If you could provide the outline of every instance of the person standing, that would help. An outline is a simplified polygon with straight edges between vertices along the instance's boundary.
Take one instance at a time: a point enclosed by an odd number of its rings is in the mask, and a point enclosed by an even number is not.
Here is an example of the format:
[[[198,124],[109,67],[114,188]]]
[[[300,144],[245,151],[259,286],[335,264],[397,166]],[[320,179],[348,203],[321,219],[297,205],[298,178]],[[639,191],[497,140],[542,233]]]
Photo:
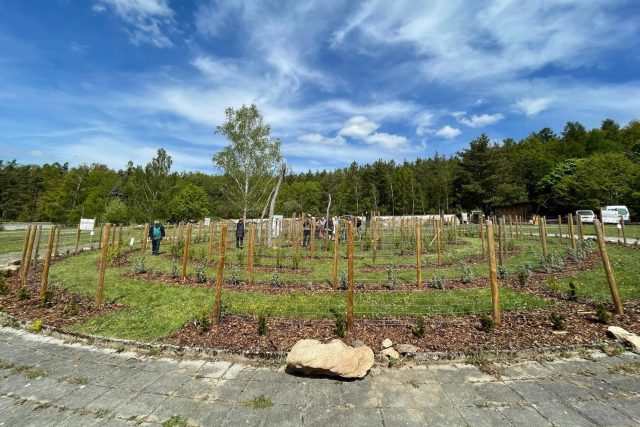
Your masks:
[[[155,220],[153,226],[149,228],[149,233],[148,237],[152,242],[152,256],[158,256],[159,254],[160,244],[161,240],[165,237],[165,230],[163,226],[159,220]]]
[[[236,231],[236,248],[242,249],[245,232],[244,222],[242,218],[240,218],[237,224]]]
[[[310,245],[311,223],[311,216],[312,215],[308,214],[304,221],[303,226],[303,247],[306,247]]]

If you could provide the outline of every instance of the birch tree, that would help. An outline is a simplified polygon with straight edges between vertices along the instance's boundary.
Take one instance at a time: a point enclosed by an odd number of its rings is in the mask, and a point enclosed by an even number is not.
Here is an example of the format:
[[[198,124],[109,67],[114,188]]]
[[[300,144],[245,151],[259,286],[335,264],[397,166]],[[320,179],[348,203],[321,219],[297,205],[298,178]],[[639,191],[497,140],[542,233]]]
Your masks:
[[[258,208],[268,195],[276,175],[276,171],[282,159],[280,152],[280,141],[270,137],[271,127],[263,122],[263,116],[253,103],[250,107],[243,106],[238,109],[229,108],[225,110],[226,121],[216,128],[216,133],[223,135],[229,140],[230,144],[214,155],[212,160],[217,167],[224,170],[226,181],[223,185],[223,193],[232,205],[242,212],[242,216],[246,220],[248,214]]]

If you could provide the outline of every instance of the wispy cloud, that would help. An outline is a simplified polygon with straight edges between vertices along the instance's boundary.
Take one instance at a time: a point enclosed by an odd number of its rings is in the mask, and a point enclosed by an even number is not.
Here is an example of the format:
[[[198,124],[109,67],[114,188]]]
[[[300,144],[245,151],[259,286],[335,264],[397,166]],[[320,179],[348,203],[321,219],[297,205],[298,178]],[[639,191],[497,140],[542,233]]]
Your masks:
[[[457,119],[457,121],[460,123],[473,128],[482,127],[490,125],[498,122],[503,119],[504,119],[504,115],[500,113],[490,114],[473,115],[469,118],[464,111],[458,111],[451,114]]]
[[[452,139],[460,135],[461,131],[448,125],[446,125],[434,133],[436,134],[435,135],[442,137],[446,139]]]
[[[547,109],[551,105],[553,101],[553,97],[540,97],[538,98],[524,98],[517,101],[516,104],[517,108],[523,112],[528,116],[534,116],[543,111]]]

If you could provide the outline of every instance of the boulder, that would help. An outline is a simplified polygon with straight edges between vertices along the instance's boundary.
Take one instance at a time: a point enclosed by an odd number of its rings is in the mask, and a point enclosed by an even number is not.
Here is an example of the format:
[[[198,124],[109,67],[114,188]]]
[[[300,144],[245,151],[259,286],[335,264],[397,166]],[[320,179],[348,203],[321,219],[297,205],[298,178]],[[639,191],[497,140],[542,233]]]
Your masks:
[[[410,344],[397,344],[396,349],[399,353],[403,355],[408,354],[415,354],[419,352],[419,348],[415,346]]]
[[[633,351],[640,354],[640,337],[620,327],[614,326],[609,326],[607,329],[607,333],[617,339],[622,341],[627,344],[630,345]]]
[[[393,344],[391,340],[387,338],[382,343],[382,348],[385,349],[389,348],[393,346]]]
[[[355,339],[351,344],[352,347],[357,348],[355,347],[360,347],[365,346],[365,343],[362,341],[358,339]]]
[[[383,355],[390,359],[399,359],[400,357],[400,353],[393,348],[391,347],[383,350],[381,353]]]
[[[354,348],[346,345],[341,340],[335,339],[328,344],[324,344],[317,340],[304,339],[297,342],[292,348],[287,357],[287,366],[296,371],[306,374],[337,376],[345,378],[363,378],[374,364],[374,354],[371,348],[364,346]]]

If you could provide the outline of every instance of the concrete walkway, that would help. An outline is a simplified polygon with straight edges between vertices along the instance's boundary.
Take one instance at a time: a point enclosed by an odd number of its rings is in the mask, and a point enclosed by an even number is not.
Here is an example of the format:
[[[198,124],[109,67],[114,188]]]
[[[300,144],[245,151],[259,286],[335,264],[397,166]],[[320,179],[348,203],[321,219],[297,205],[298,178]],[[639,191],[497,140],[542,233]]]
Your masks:
[[[240,425],[295,426],[404,426],[409,425],[472,426],[545,426],[640,425],[640,378],[630,372],[640,366],[640,357],[629,352],[611,358],[599,352],[592,353],[589,359],[574,358],[541,363],[532,361],[520,362],[504,367],[504,375],[499,379],[482,373],[474,366],[462,364],[411,365],[384,371],[377,367],[364,380],[350,381],[292,376],[282,368],[262,367],[222,360],[179,360],[146,357],[110,349],[99,349],[79,344],[66,344],[55,338],[31,334],[6,327],[0,327],[0,426],[161,425],[235,426]],[[260,395],[267,408],[258,408]]]

